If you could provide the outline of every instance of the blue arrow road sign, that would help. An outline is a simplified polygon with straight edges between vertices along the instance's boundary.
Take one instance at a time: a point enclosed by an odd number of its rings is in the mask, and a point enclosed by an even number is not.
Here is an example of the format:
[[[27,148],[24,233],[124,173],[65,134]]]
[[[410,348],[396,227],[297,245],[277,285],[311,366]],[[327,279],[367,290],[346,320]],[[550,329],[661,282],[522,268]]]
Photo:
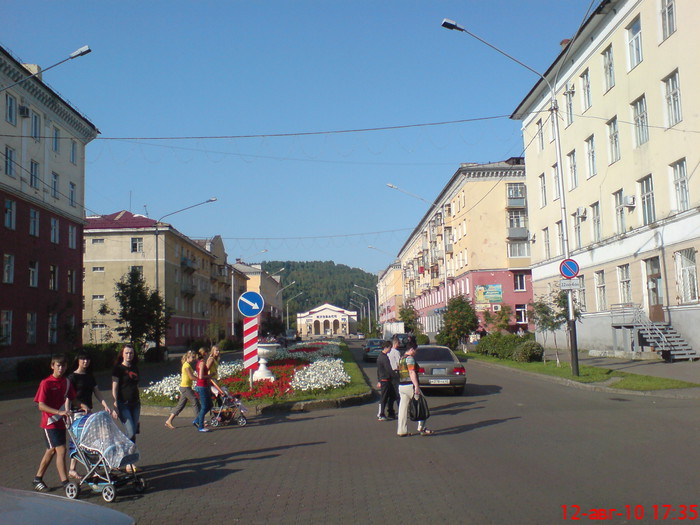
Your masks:
[[[259,293],[252,291],[247,291],[240,296],[237,304],[239,312],[246,317],[255,317],[262,312],[264,305],[264,299]]]
[[[560,273],[564,278],[568,279],[572,279],[578,276],[580,269],[579,265],[575,260],[571,259],[566,259],[561,262],[560,267]]]

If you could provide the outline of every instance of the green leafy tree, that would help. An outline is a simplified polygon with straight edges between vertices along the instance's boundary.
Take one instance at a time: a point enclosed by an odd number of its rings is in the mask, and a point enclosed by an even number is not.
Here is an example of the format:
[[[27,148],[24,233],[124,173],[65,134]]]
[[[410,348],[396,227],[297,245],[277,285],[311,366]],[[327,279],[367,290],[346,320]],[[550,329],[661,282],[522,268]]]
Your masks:
[[[534,323],[537,331],[542,333],[545,344],[546,345],[547,335],[550,331],[552,333],[556,356],[558,366],[559,364],[558,346],[556,336],[556,332],[560,330],[567,322],[568,318],[568,300],[567,291],[559,290],[553,292],[546,296],[541,296],[535,301],[529,305],[528,314],[530,321]],[[574,313],[577,320],[580,316],[580,312],[575,308]]]
[[[457,350],[461,340],[469,336],[479,325],[479,319],[472,305],[465,297],[460,295],[450,299],[443,317],[443,327],[437,335],[436,340],[439,344],[447,346],[453,350]]]
[[[422,328],[420,324],[418,312],[412,304],[402,305],[399,310],[399,320],[404,323],[404,329],[406,333],[412,333],[417,335],[422,333]]]
[[[117,333],[125,340],[135,345],[141,345],[147,341],[155,341],[158,347],[168,328],[170,316],[170,311],[165,306],[163,299],[157,291],[151,291],[146,284],[140,271],[132,267],[130,272],[126,274],[116,284],[115,298],[119,304],[116,320],[118,324]]]
[[[509,304],[501,304],[501,308],[497,312],[493,313],[488,310],[484,312],[484,321],[490,331],[508,332],[511,325],[512,309]]]

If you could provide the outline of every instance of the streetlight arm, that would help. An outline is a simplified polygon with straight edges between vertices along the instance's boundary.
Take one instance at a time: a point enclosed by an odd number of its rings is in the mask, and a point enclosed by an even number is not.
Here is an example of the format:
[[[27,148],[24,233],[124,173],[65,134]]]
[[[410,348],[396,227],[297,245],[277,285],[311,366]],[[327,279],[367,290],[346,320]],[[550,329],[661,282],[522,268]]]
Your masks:
[[[218,200],[216,197],[211,197],[205,201],[189,206],[173,212],[167,214],[163,216],[159,219],[158,218],[157,223],[159,223],[165,218],[173,215],[190,209],[196,207],[209,203],[214,202]]]
[[[424,202],[432,207],[436,207],[434,202],[432,203],[420,196],[409,192],[395,185],[390,183],[386,183],[386,186],[418,199]]]
[[[276,297],[284,290],[289,287],[296,283],[296,281],[293,281],[293,282],[287,285],[281,289],[277,291],[276,295],[274,296]]]
[[[90,47],[86,45],[73,52],[66,58],[56,63],[24,78],[10,85],[0,89],[0,92],[4,91],[24,82],[29,79],[33,78],[68,61],[78,57],[83,56],[91,52]]]

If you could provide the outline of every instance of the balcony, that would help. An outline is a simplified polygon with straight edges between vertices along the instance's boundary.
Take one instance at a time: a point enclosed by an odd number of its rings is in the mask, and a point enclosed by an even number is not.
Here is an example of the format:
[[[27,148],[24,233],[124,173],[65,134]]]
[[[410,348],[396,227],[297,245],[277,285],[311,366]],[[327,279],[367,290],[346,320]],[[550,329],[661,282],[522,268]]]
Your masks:
[[[196,289],[194,285],[182,283],[180,288],[181,292],[184,296],[194,296],[196,292]]]
[[[528,240],[528,228],[524,227],[508,227],[507,238],[510,240]]]
[[[524,196],[520,197],[514,196],[508,196],[507,201],[507,208],[526,208],[526,199]]]
[[[197,269],[196,266],[196,262],[193,260],[186,257],[182,257],[181,260],[180,265],[181,263],[181,268],[187,273],[192,273]]]

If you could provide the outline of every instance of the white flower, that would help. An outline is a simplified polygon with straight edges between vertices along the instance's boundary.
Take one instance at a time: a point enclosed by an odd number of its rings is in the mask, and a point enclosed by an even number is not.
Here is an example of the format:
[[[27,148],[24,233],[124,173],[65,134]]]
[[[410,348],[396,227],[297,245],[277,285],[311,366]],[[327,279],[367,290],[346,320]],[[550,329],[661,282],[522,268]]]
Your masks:
[[[325,357],[326,358],[320,358],[306,367],[297,371],[294,376],[291,383],[291,387],[296,391],[325,390],[325,389],[342,387],[351,381],[350,376],[345,372],[342,360]]]

